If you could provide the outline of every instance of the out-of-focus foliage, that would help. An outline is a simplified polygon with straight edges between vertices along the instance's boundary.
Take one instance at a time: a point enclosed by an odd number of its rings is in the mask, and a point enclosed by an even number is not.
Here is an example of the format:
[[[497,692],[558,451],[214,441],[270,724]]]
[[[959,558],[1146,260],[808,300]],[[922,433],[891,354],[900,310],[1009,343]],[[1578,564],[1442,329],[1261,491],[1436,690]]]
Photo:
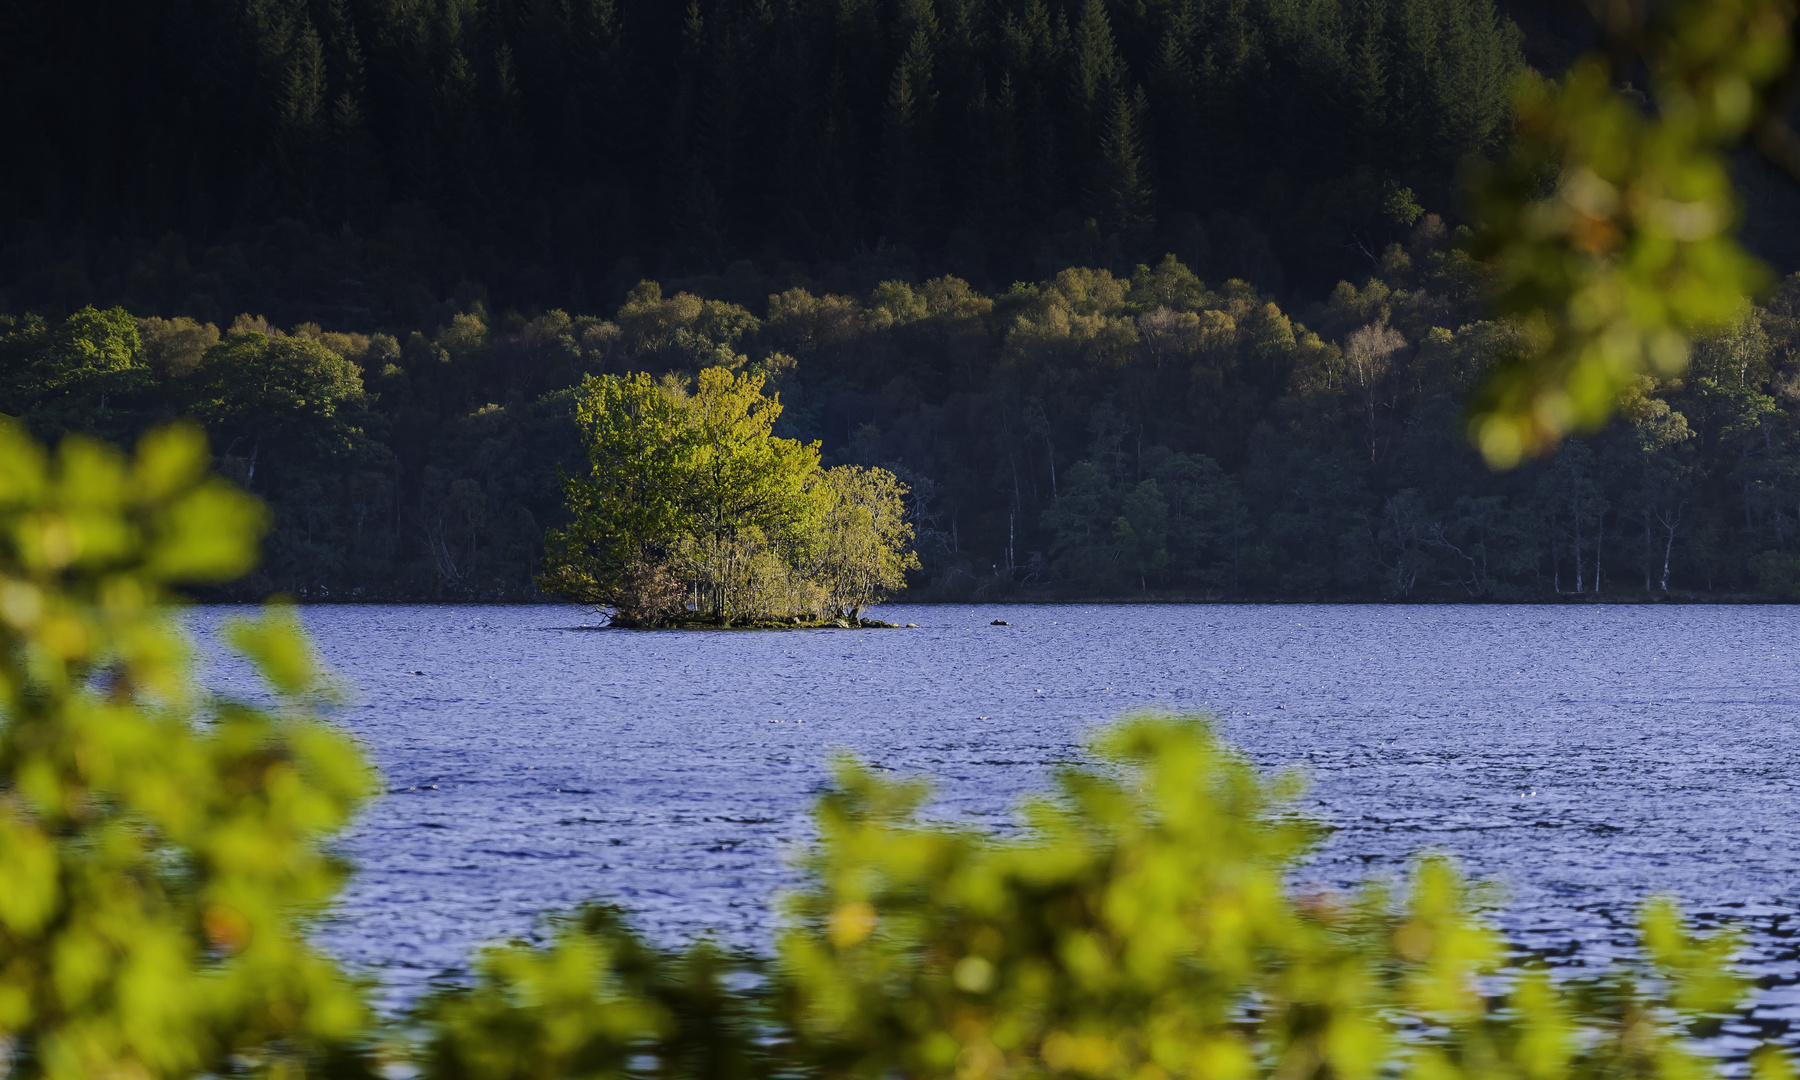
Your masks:
[[[884,469],[820,468],[818,446],[772,434],[783,409],[778,396],[764,395],[765,375],[707,366],[692,383],[673,375],[589,376],[576,407],[589,452],[589,470],[565,481],[572,524],[550,533],[544,588],[575,600],[613,605],[620,625],[656,625],[705,617],[716,623],[780,620],[858,620],[861,608],[904,584],[903,571],[918,564],[908,548],[914,531],[904,517],[905,487]]]
[[[1768,270],[1742,248],[1734,234],[1740,211],[1725,155],[1761,121],[1770,95],[1792,60],[1790,0],[1681,0],[1645,8],[1656,12],[1651,24],[1617,28],[1617,49],[1583,58],[1554,85],[1524,78],[1515,99],[1515,140],[1503,161],[1477,180],[1471,191],[1480,230],[1472,248],[1487,264],[1496,309],[1524,320],[1529,344],[1489,378],[1473,414],[1472,433],[1490,464],[1510,468],[1525,454],[1545,454],[1566,432],[1595,429],[1615,412],[1619,397],[1641,375],[1676,377],[1686,368],[1692,336],[1731,325],[1770,282]],[[1641,62],[1648,73],[1649,100],[1625,85]]]
[[[446,991],[423,1003],[417,1014],[429,1036],[421,1059],[425,1074],[435,1080],[582,1080],[652,1075],[670,1080],[752,1080],[769,1076],[770,1056],[763,1046],[768,1028],[756,994],[742,992],[744,971],[704,943],[675,956],[643,944],[614,910],[595,905],[562,920],[553,943],[545,949],[516,944],[487,949],[477,964],[479,982],[471,989]]]
[[[706,949],[683,958],[643,948],[604,910],[572,919],[547,948],[516,944],[487,954],[476,987],[447,993],[425,1009],[431,1075],[488,1080],[551,1080],[628,1075],[724,1080],[761,1076],[941,1080],[1023,1077],[1406,1080],[1706,1080],[1721,1072],[1688,1041],[1687,1026],[1716,1020],[1739,1005],[1748,983],[1729,966],[1739,941],[1730,931],[1696,937],[1666,901],[1647,904],[1640,923],[1641,968],[1556,980],[1537,967],[1501,972],[1509,953],[1451,864],[1426,856],[1399,893],[1377,883],[1347,897],[1293,886],[1292,873],[1317,833],[1292,813],[1295,777],[1266,780],[1196,720],[1144,715],[1102,734],[1095,765],[1063,770],[1054,793],[1024,807],[1024,831],[1007,838],[918,819],[926,789],[846,762],[816,812],[820,832],[772,966],[733,978]],[[1786,1057],[1766,1048],[1753,1059],[1758,1080],[1786,1080]]]
[[[191,655],[170,607],[177,587],[228,581],[252,567],[267,519],[259,503],[210,473],[205,438],[193,427],[160,428],[145,436],[131,459],[86,437],[72,435],[50,454],[14,423],[0,423],[0,1049],[14,1076],[163,1078],[246,1070],[287,1076],[358,1069],[354,1047],[368,1021],[360,992],[306,942],[301,921],[331,899],[344,870],[318,847],[368,794],[371,777],[350,743],[310,719],[309,701],[324,689],[319,667],[294,619],[278,608],[235,626],[230,639],[276,692],[273,707],[206,696],[196,685]],[[98,350],[81,360],[90,367],[129,368]]]
[[[917,821],[923,789],[847,764],[819,810],[821,841],[809,864],[813,884],[794,900],[795,924],[782,941],[789,1020],[824,1076],[1344,1077],[1640,1077],[1690,1078],[1713,1072],[1666,1016],[1694,1018],[1733,1008],[1747,986],[1729,970],[1733,937],[1693,938],[1666,903],[1648,907],[1641,931],[1664,989],[1655,993],[1619,972],[1596,994],[1527,969],[1500,994],[1481,982],[1507,958],[1501,940],[1473,908],[1469,890],[1446,860],[1425,857],[1399,897],[1376,884],[1349,898],[1296,889],[1288,880],[1314,833],[1285,810],[1298,785],[1292,776],[1266,781],[1196,720],[1141,716],[1105,733],[1094,746],[1101,766],[1064,770],[1055,795],[1026,806],[1024,835],[1012,840]]]

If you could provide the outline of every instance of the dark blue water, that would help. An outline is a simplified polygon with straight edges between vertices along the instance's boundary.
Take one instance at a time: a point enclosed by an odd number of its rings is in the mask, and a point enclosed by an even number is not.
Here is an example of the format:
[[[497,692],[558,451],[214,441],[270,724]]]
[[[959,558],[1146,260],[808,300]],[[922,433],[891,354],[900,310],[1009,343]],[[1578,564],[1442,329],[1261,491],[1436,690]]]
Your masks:
[[[1086,733],[1138,705],[1218,712],[1226,734],[1262,764],[1299,767],[1313,778],[1304,809],[1336,830],[1304,875],[1335,886],[1402,869],[1409,853],[1437,847],[1505,886],[1507,929],[1563,966],[1599,965],[1622,953],[1641,897],[1672,893],[1703,921],[1739,920],[1752,935],[1745,961],[1764,981],[1754,1019],[1775,1028],[1800,1019],[1800,956],[1794,940],[1800,885],[1800,607],[888,607],[878,617],[921,624],[913,630],[647,633],[589,629],[596,617],[573,607],[369,607],[309,608],[304,615],[328,661],[357,689],[339,719],[384,770],[387,787],[344,843],[359,869],[323,938],[333,951],[381,980],[390,1006],[461,972],[478,944],[528,933],[540,913],[600,897],[632,909],[650,933],[670,943],[705,932],[729,944],[765,948],[793,846],[809,837],[808,811],[833,751],[845,747],[886,768],[931,775],[941,795],[935,813],[1008,825],[1019,796],[1042,786],[1052,765],[1080,759]],[[231,609],[202,609],[203,632]]]

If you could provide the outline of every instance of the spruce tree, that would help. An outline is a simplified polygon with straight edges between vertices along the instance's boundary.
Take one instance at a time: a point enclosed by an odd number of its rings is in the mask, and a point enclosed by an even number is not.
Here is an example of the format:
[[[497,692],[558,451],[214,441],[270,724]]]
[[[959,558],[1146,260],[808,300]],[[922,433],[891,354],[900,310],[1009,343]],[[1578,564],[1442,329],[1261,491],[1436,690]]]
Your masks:
[[[382,197],[382,170],[363,103],[368,89],[362,48],[344,0],[331,0],[327,11],[330,28],[327,67],[331,77],[329,123],[331,148],[327,155],[330,165],[331,210],[335,221],[367,220]]]
[[[275,162],[277,199],[295,216],[313,217],[317,211],[321,157],[328,128],[327,82],[322,42],[305,14],[293,28],[283,59]]]
[[[1103,0],[1085,0],[1075,32],[1072,60],[1071,82],[1075,119],[1083,136],[1094,134],[1106,123],[1112,100],[1120,85],[1123,66]]]
[[[1170,13],[1164,26],[1149,76],[1155,94],[1147,123],[1157,136],[1159,172],[1165,179],[1165,193],[1176,203],[1190,207],[1199,205],[1205,137],[1201,114],[1202,108],[1200,75],[1190,51],[1196,21],[1193,0],[1182,0]]]
[[[1115,90],[1100,144],[1097,176],[1091,198],[1091,207],[1104,230],[1130,240],[1137,240],[1147,233],[1153,220],[1153,197],[1140,135],[1140,118],[1148,107],[1143,90],[1138,87],[1131,96]]]
[[[677,269],[715,269],[722,264],[724,248],[721,200],[710,173],[700,115],[703,105],[702,83],[706,59],[707,21],[698,0],[690,0],[683,21],[676,98],[667,131],[667,202],[669,218],[669,239],[665,257]]]
[[[932,114],[936,99],[933,87],[933,49],[931,33],[935,28],[935,19],[918,18],[891,80],[884,119],[883,156],[888,201],[885,218],[889,236],[900,243],[915,244],[923,240],[935,207],[935,177],[931,159]],[[929,16],[930,5],[920,0],[908,6]]]

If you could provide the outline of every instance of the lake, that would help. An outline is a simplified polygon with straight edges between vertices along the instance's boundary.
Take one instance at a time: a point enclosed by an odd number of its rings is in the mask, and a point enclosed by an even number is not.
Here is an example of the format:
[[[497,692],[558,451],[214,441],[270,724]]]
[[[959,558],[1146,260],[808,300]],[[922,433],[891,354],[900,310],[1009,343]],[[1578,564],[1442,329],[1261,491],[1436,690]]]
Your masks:
[[[478,944],[528,934],[541,914],[597,897],[629,908],[652,936],[672,944],[706,931],[728,945],[766,949],[792,846],[810,836],[808,813],[834,750],[847,749],[882,767],[936,780],[935,814],[1009,827],[1019,797],[1042,787],[1055,764],[1080,760],[1086,733],[1136,706],[1218,712],[1224,732],[1260,764],[1301,767],[1313,781],[1302,808],[1335,830],[1302,877],[1339,886],[1403,869],[1410,852],[1440,848],[1506,889],[1505,927],[1559,965],[1592,966],[1622,954],[1640,897],[1668,892],[1704,921],[1739,920],[1751,933],[1747,962],[1763,982],[1751,1024],[1730,1025],[1719,1046],[1727,1052],[1800,1019],[1800,813],[1800,607],[1211,606],[888,606],[874,617],[921,624],[912,630],[642,633],[596,629],[599,618],[576,606],[326,606],[303,611],[325,657],[356,691],[338,718],[383,769],[386,788],[342,844],[359,869],[321,936],[329,949],[379,980],[390,1009],[463,972]],[[202,637],[234,608],[201,608],[194,619]],[[243,679],[241,666],[219,663],[211,677]]]

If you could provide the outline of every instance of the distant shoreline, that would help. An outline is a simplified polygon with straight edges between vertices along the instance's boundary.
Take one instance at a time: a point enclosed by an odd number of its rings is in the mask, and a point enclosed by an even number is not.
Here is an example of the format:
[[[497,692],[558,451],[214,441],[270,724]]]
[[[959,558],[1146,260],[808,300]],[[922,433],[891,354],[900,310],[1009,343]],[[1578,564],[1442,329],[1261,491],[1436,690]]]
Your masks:
[[[1196,598],[1170,597],[1076,598],[893,599],[877,607],[1023,607],[1138,606],[1227,607],[1288,606],[1456,607],[1693,606],[1800,606],[1800,599],[1723,594],[1685,595],[1638,599],[1602,593],[1548,598],[1464,599],[1426,598]],[[189,598],[197,606],[253,606],[279,599],[304,607],[373,606],[584,607],[573,602],[551,598],[394,598],[293,596],[279,593],[260,599],[228,598]],[[798,627],[770,625],[768,629],[811,628],[841,629],[830,624],[808,624]],[[658,629],[719,629],[712,626],[695,624]]]

